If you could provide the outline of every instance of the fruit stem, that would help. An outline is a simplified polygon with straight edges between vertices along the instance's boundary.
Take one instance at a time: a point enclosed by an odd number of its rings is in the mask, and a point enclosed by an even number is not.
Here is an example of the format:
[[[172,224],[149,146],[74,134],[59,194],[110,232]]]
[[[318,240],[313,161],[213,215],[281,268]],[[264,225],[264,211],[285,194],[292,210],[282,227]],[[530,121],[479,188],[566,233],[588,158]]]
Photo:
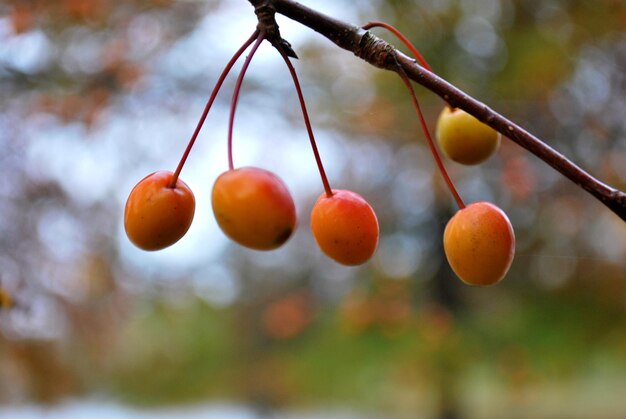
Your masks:
[[[246,58],[236,82],[232,98],[230,112],[228,130],[228,157],[229,171],[234,169],[232,148],[233,136],[234,119],[239,95],[245,74],[250,63],[258,48],[265,38],[265,32],[262,31],[257,34],[256,40],[250,52]]]
[[[368,30],[375,27],[381,27],[391,32],[404,43],[404,44],[411,52],[414,56],[420,63],[423,67],[432,72],[431,68],[425,59],[419,51],[415,47],[398,29],[391,25],[387,23],[378,21],[373,21],[366,24],[362,26],[363,29]]]
[[[179,176],[190,152],[211,108],[214,101],[225,79],[235,63],[243,53],[254,41],[258,35],[258,31],[255,31],[251,36],[234,54],[225,67],[217,81],[215,86],[200,118],[193,134],[182,156],[180,161],[168,186],[170,188],[175,188]]]
[[[308,114],[302,90],[294,67],[280,44],[274,44],[274,45],[284,60],[290,72],[298,97],[307,131],[318,168],[325,191],[327,198],[334,196],[324,169],[323,165],[316,143],[313,132],[311,123]]]
[[[410,94],[414,107],[417,111],[422,129],[427,139],[428,145],[439,169],[448,187],[460,209],[464,209],[465,205],[454,185],[445,168],[430,134],[414,89],[408,77],[401,66],[398,74],[399,74]]]

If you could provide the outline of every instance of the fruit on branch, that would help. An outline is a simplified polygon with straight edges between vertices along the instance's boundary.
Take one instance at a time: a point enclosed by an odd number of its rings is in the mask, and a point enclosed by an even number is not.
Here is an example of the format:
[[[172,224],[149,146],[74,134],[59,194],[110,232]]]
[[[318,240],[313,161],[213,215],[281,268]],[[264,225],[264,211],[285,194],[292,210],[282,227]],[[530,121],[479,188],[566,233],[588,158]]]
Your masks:
[[[439,115],[436,126],[436,135],[439,146],[445,155],[452,160],[459,163],[469,165],[477,164],[485,160],[495,153],[500,143],[500,134],[490,127],[466,112],[458,108],[452,109],[446,105]]]
[[[333,195],[329,197],[325,192],[320,196],[313,208],[311,218],[311,230],[318,245],[325,254],[339,263],[352,266],[364,263],[371,258],[377,247],[379,235],[379,227],[375,212],[365,199],[353,192],[346,190],[333,190]]]
[[[218,177],[214,185],[212,195],[212,206],[218,225],[227,236],[241,245],[257,250],[270,250],[278,248],[288,240],[295,229],[296,219],[295,204],[286,186],[281,179],[269,171],[252,167],[234,169],[233,156],[233,135],[234,119],[241,87],[248,67],[259,46],[267,36],[264,30],[257,34],[256,40],[244,63],[236,82],[231,102],[227,141],[229,170]]]
[[[258,250],[271,250],[279,247],[289,239],[295,228],[296,220],[296,211],[294,202],[286,186],[281,179],[274,174],[266,170],[253,167],[245,167],[226,171],[220,175],[215,182],[212,193],[212,206],[218,225],[228,237],[243,246]]]
[[[469,285],[488,286],[499,282],[507,273],[513,260],[515,249],[515,238],[513,228],[506,214],[499,207],[487,202],[477,202],[460,209],[449,221],[444,232],[444,248],[447,259],[452,269],[461,280]]]
[[[515,241],[512,226],[505,213],[493,204],[481,202],[466,206],[458,193],[441,160],[431,137],[416,95],[408,77],[404,71],[400,71],[399,75],[408,89],[432,154],[445,181],[460,209],[448,223],[444,232],[444,249],[448,260],[454,272],[468,285],[491,285],[500,281],[507,273],[514,255]],[[475,164],[487,158],[496,150],[500,140],[499,134],[462,110],[445,107],[437,122],[437,138],[444,153],[457,162],[468,164]]]
[[[195,198],[189,187],[182,180],[178,179],[174,188],[169,186],[173,176],[171,171],[159,171],[144,177],[132,190],[125,205],[124,224],[126,233],[130,240],[138,247],[144,250],[160,250],[173,244],[183,237],[188,230],[192,222],[195,210]]]

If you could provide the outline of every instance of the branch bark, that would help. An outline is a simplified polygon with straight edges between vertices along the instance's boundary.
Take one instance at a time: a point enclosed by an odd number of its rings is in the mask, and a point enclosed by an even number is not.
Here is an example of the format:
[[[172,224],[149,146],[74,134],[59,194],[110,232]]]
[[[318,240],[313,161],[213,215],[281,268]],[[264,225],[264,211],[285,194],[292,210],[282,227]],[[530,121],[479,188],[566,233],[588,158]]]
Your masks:
[[[359,27],[328,16],[292,0],[249,0],[256,8],[260,3],[287,17],[304,25],[324,36],[337,45],[376,67],[398,73],[404,71],[409,78],[438,95],[452,106],[460,108],[482,121],[539,158],[604,204],[626,222],[626,193],[602,183],[563,155],[529,132],[435,74],[417,64],[415,60],[407,56],[382,39]]]

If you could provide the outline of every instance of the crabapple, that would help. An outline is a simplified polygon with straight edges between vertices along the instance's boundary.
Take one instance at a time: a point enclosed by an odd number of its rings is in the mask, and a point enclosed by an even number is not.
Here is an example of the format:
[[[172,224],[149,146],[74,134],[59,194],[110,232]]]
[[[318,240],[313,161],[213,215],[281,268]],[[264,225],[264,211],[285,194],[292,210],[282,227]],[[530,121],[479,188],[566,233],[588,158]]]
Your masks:
[[[461,280],[470,285],[486,286],[495,284],[505,276],[511,265],[515,250],[515,238],[513,228],[506,214],[499,207],[487,202],[477,202],[460,209],[450,220],[445,228],[443,241],[445,254],[452,269]]]
[[[311,218],[311,230],[318,245],[325,254],[339,263],[346,265],[359,265],[371,258],[377,248],[379,233],[378,221],[374,211],[364,198],[353,192],[346,190],[333,190],[330,197],[325,193],[320,196],[313,208]]]
[[[195,210],[195,199],[191,190],[181,179],[177,179],[175,187],[170,187],[173,175],[171,171],[158,171],[143,178],[132,190],[126,202],[124,217],[124,224],[126,233],[130,240],[138,247],[144,250],[160,250],[173,244],[183,237],[188,230],[192,222]]]
[[[445,155],[452,160],[461,164],[472,165],[480,163],[490,157],[497,149],[500,143],[500,134],[490,127],[466,112],[458,108],[452,109],[446,105],[439,115],[436,126],[436,135],[439,146]]]
[[[279,247],[288,240],[295,228],[296,220],[296,211],[294,202],[286,186],[281,179],[274,174],[266,170],[252,167],[246,167],[227,171],[220,175],[215,182],[212,193],[212,206],[218,224],[224,233],[230,238],[241,245],[258,250],[271,250]]]

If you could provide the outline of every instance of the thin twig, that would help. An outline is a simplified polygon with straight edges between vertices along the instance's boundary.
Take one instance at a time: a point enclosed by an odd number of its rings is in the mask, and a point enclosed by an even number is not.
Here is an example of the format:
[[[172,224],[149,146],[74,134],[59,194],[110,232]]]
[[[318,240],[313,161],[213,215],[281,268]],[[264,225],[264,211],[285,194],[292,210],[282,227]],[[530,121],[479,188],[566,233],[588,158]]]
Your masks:
[[[626,193],[604,184],[541,140],[513,122],[430,71],[419,65],[411,58],[398,51],[390,44],[358,26],[350,24],[324,14],[291,0],[264,0],[273,10],[318,32],[340,47],[349,51],[374,66],[398,73],[397,62],[409,78],[437,94],[451,106],[462,109],[496,130],[519,145],[532,153],[600,201],[626,222]],[[253,5],[256,0],[249,0]]]

